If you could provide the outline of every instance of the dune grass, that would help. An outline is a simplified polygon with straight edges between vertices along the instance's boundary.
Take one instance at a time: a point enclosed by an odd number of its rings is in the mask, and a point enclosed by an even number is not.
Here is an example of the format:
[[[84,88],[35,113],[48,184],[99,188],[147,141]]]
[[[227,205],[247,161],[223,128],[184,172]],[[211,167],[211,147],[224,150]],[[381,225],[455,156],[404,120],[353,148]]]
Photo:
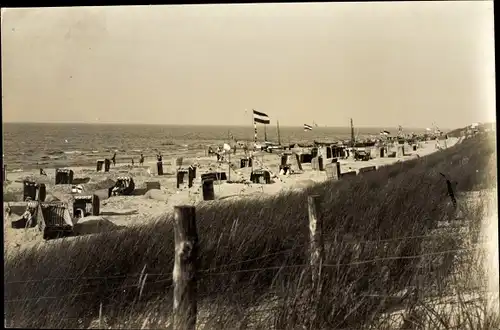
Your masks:
[[[499,318],[487,313],[478,313],[485,304],[473,309],[463,301],[481,279],[477,268],[479,231],[486,199],[479,199],[477,203],[464,203],[459,195],[460,215],[466,220],[466,228],[438,228],[441,222],[454,220],[456,215],[450,202],[441,172],[458,182],[457,191],[462,192],[496,187],[496,174],[490,168],[496,165],[495,148],[490,135],[480,135],[438,153],[381,168],[377,171],[338,181],[318,184],[300,192],[289,192],[266,198],[201,203],[196,210],[200,242],[199,303],[198,324],[207,329],[268,328],[285,329],[311,328],[320,329],[391,329],[396,327],[391,310],[405,308],[406,329],[448,329],[459,321],[463,329],[491,329],[500,326]],[[163,328],[169,325],[172,307],[172,277],[174,246],[171,214],[151,220],[150,224],[94,236],[78,238],[24,251],[5,260],[5,317],[7,326],[24,327],[64,327]],[[322,274],[322,296],[311,301],[309,297],[307,197],[311,194],[319,195],[321,200],[320,215],[324,222],[325,258]],[[463,298],[454,312],[437,310],[435,301],[458,293]],[[316,314],[315,324],[310,323],[313,310]]]

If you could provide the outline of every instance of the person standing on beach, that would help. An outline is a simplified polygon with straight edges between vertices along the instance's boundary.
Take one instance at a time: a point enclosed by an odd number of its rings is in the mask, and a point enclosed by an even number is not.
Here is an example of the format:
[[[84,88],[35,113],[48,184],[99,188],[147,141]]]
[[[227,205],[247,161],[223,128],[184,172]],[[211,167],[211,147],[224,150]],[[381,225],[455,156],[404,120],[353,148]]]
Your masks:
[[[116,152],[115,152],[112,158],[111,159],[111,160],[113,164],[114,167],[116,164]]]
[[[144,156],[141,152],[139,163],[141,166],[144,164]]]

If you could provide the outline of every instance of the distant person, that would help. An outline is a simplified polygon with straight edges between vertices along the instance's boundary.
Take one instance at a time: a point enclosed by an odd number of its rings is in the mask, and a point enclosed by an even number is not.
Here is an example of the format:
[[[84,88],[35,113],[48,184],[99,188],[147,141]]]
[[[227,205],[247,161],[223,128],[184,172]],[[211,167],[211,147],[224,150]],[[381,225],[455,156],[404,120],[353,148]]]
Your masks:
[[[144,156],[141,152],[139,163],[141,166],[144,164]]]
[[[134,166],[134,160],[132,157],[131,161],[131,165]]]
[[[33,216],[33,212],[29,209],[28,209],[23,213],[22,218],[26,220],[26,227],[30,227],[30,226],[32,222]],[[32,199],[28,197],[26,200],[27,201],[31,200]]]
[[[160,162],[162,162],[162,154],[160,153],[158,153],[156,157],[157,157],[157,161]]]
[[[112,156],[111,160],[113,164],[114,167],[116,164],[116,152],[113,154],[113,158]]]
[[[44,169],[40,168],[40,175],[47,176],[46,171],[45,173]]]

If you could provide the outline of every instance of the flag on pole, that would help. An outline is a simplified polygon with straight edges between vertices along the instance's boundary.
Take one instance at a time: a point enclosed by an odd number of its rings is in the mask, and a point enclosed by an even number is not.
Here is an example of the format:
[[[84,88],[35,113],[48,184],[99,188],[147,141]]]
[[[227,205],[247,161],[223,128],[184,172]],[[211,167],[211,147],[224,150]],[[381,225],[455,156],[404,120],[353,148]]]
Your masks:
[[[270,124],[270,120],[268,115],[262,112],[257,111],[254,109],[253,108],[253,113],[254,123],[269,124]]]
[[[312,126],[307,124],[304,124],[304,131],[311,131],[312,130]]]

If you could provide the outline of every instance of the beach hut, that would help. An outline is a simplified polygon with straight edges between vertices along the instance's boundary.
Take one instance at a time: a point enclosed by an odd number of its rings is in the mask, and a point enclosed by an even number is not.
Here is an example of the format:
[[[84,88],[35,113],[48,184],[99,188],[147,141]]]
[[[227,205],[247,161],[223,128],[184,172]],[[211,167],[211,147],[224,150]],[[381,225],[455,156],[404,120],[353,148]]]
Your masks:
[[[341,174],[340,163],[338,162],[333,162],[325,165],[325,170],[327,178],[328,179],[334,180],[338,180],[341,178]]]
[[[178,190],[182,184],[183,186],[185,177],[187,176],[187,180],[188,188],[191,188],[196,175],[195,168],[191,166],[189,168],[185,169],[185,168],[177,170],[176,181],[176,186]]]
[[[110,168],[111,162],[109,159],[105,159],[103,160],[97,160],[96,165],[96,172],[100,172],[104,171],[105,172],[109,172]]]
[[[23,201],[25,201],[29,199],[35,201],[45,201],[46,195],[46,188],[45,184],[38,184],[34,182],[26,180],[24,180],[23,183]]]
[[[39,219],[38,225],[40,230],[43,234],[43,239],[46,240],[59,238],[73,235],[73,223],[71,215],[66,204],[62,203],[40,203],[42,216]]]
[[[268,170],[255,170],[251,172],[250,180],[252,183],[269,184],[271,183],[271,176]]]
[[[289,153],[284,153],[281,158],[281,165],[284,166],[288,166],[291,171],[295,171],[299,170],[302,171],[302,166],[301,164],[299,155],[293,152],[287,152]]]
[[[240,161],[240,168],[251,167],[252,167],[252,159],[251,157],[247,157],[245,158],[241,158]]]
[[[11,227],[15,229],[19,229],[35,227],[40,221],[40,219],[43,215],[41,210],[39,201],[27,201],[25,202],[14,202],[4,203],[4,213],[7,220],[11,222]]]
[[[312,154],[308,153],[301,153],[300,156],[300,163],[311,163],[313,158]]]
[[[201,176],[201,180],[202,182],[208,180],[216,181],[220,181],[227,180],[227,176],[225,172],[212,172],[210,173],[202,174]]]
[[[97,217],[100,213],[100,201],[98,195],[78,195],[73,197],[72,214],[73,218],[83,217],[92,215]]]
[[[55,184],[72,184],[73,180],[74,173],[73,170],[69,169],[56,169]]]
[[[108,197],[114,196],[125,195],[131,195],[135,189],[135,184],[133,178],[129,176],[124,176],[126,177],[121,177],[117,178],[117,180],[114,186],[109,188],[108,191]]]

